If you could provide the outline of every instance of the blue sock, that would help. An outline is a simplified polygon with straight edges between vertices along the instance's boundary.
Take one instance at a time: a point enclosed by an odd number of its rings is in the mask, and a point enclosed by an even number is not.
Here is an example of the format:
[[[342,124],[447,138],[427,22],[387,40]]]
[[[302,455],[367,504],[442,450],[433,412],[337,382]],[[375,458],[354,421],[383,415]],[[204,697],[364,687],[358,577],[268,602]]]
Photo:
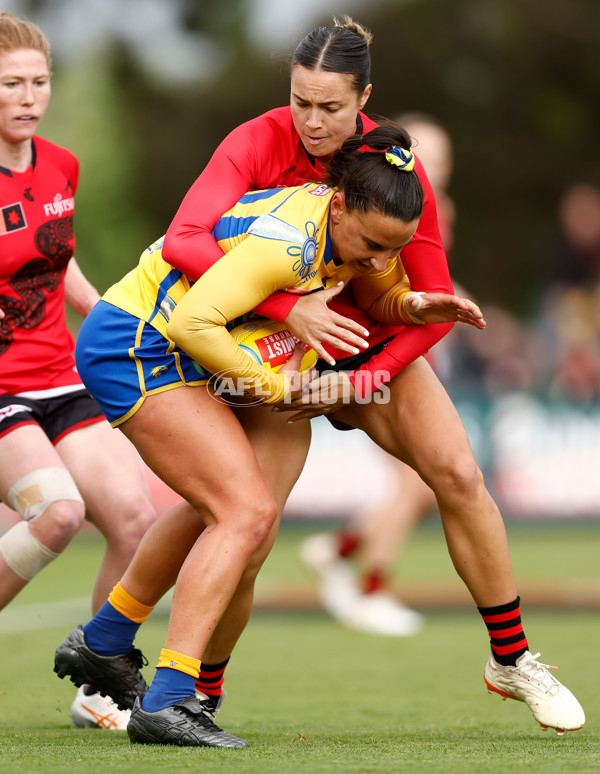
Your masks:
[[[128,652],[132,646],[138,630],[141,624],[133,621],[116,610],[107,600],[102,607],[89,623],[83,627],[86,643],[89,648],[102,655],[115,655]]]
[[[168,707],[176,702],[194,695],[195,691],[195,677],[180,671],[166,667],[158,667],[149,689],[141,701],[142,708],[147,711],[154,712]]]

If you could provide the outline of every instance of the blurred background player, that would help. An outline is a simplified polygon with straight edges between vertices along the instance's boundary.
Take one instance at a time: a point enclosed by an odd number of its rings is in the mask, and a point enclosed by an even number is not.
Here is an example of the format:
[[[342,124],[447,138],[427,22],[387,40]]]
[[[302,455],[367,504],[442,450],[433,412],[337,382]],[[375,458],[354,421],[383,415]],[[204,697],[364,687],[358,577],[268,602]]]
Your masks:
[[[598,315],[598,300],[600,296],[600,187],[589,182],[577,181],[567,185],[558,199],[556,224],[548,236],[540,260],[547,281],[541,290],[536,326],[545,347],[551,397],[592,405],[597,401],[600,394],[600,323]]]
[[[86,279],[74,259],[73,211],[78,179],[78,161],[70,151],[34,135],[50,100],[50,47],[43,33],[34,24],[0,13],[0,321],[0,498],[22,518],[0,537],[0,610],[8,604],[38,573],[64,550],[87,517],[106,538],[106,550],[92,595],[92,611],[96,611],[129,563],[145,530],[156,519],[140,461],[129,441],[111,429],[95,400],[86,391],[75,369],[74,343],[66,325],[64,302],[85,318],[100,296]],[[112,701],[83,685],[72,705],[73,725],[124,729],[129,713],[118,710]]]
[[[304,540],[300,547],[300,555],[304,564],[316,573],[318,580],[318,593],[323,608],[338,621],[347,627],[377,635],[410,636],[417,634],[423,626],[423,616],[405,605],[394,590],[393,578],[396,566],[403,554],[411,534],[420,521],[437,508],[434,493],[410,466],[376,449],[373,454],[385,455],[384,464],[392,468],[395,485],[375,507],[360,512],[336,531],[316,534]],[[425,170],[435,196],[440,237],[450,261],[456,208],[448,193],[453,166],[452,141],[446,129],[432,116],[420,113],[406,113],[395,117],[395,122],[406,129],[413,139],[415,151]],[[426,357],[443,379],[448,335]],[[464,295],[463,289],[456,289],[459,294]]]

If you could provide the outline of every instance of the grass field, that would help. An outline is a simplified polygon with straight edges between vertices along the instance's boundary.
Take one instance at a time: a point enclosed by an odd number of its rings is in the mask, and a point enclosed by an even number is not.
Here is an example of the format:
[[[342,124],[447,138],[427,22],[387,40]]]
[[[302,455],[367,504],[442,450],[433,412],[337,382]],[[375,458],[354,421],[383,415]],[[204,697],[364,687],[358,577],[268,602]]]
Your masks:
[[[239,774],[303,772],[391,772],[600,772],[600,701],[595,660],[600,640],[600,616],[596,609],[528,609],[523,588],[566,585],[574,590],[600,586],[597,557],[600,529],[592,525],[555,526],[547,529],[511,529],[513,557],[524,600],[526,629],[532,648],[542,652],[542,659],[561,666],[557,676],[575,692],[586,710],[587,722],[583,730],[559,737],[553,731],[542,732],[525,705],[488,695],[481,676],[488,652],[486,632],[472,607],[446,612],[432,604],[425,609],[426,627],[418,637],[405,639],[377,638],[344,630],[310,606],[294,612],[257,609],[227,671],[228,698],[220,717],[223,727],[249,740],[249,750],[184,749],[132,746],[124,732],[70,729],[69,707],[75,688],[52,673],[52,651],[73,626],[88,619],[87,600],[103,544],[93,536],[82,536],[0,616],[0,772],[164,772],[195,771]],[[456,584],[439,529],[433,527],[418,531],[404,566],[402,580],[412,589],[435,581],[437,589]],[[270,588],[285,589],[311,588],[311,581],[296,559],[297,543],[307,532],[288,526],[264,569],[259,596],[267,599]],[[167,623],[159,609],[142,628],[138,643],[151,659],[145,673],[150,680]]]

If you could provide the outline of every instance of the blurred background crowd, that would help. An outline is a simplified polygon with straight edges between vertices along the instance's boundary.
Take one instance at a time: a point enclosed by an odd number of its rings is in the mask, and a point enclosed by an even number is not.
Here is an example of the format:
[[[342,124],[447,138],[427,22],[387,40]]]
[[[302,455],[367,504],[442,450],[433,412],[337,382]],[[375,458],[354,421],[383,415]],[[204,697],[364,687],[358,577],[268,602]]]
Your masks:
[[[600,492],[593,473],[600,461],[599,403],[600,391],[600,155],[596,152],[600,110],[600,79],[597,59],[600,7],[594,0],[552,4],[538,0],[303,0],[4,0],[3,9],[39,23],[52,43],[55,78],[52,106],[39,133],[75,152],[82,167],[76,219],[77,257],[86,274],[101,292],[136,263],[142,250],[165,231],[182,198],[222,138],[237,124],[288,100],[288,56],[309,28],[347,12],[373,31],[373,89],[368,114],[399,119],[416,114],[433,118],[446,135],[450,162],[440,208],[450,220],[447,244],[453,280],[482,306],[488,325],[485,332],[457,327],[434,352],[437,370],[456,402],[482,466],[492,473],[491,485],[509,513],[521,515],[597,516],[600,512]],[[516,497],[529,487],[530,498]]]

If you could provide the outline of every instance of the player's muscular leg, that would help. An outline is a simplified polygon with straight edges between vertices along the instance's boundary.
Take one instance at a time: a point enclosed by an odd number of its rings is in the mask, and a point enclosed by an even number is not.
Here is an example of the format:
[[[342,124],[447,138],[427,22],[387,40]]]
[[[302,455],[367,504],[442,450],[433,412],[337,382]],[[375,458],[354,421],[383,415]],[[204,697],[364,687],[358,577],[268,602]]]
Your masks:
[[[131,561],[143,535],[156,518],[139,456],[131,444],[120,432],[114,430],[104,421],[80,429],[68,435],[57,444],[57,450],[69,469],[86,503],[86,518],[97,527],[106,540],[106,550],[96,582],[92,599],[92,607],[94,612],[100,607]]]
[[[43,431],[37,425],[26,425],[6,434],[0,441],[0,498],[18,512],[22,520],[0,537],[0,609],[12,600],[39,571],[66,548],[83,521],[85,513],[83,502],[75,484]]]
[[[289,424],[287,415],[274,413],[269,406],[236,408],[236,413],[252,445],[264,477],[277,503],[278,519],[269,534],[249,560],[233,597],[201,658],[207,663],[219,663],[228,658],[245,627],[251,614],[256,576],[269,553],[275,540],[281,516],[287,499],[303,468],[310,443],[310,422],[306,420]]]
[[[184,500],[159,516],[152,526],[143,537],[133,559],[121,579],[121,583],[135,599],[146,605],[154,606],[175,583],[179,572],[186,558],[205,527],[205,523],[201,515]],[[161,557],[160,561],[156,561],[157,556]]]
[[[458,573],[467,586],[478,606],[486,607],[506,603],[517,596],[504,525],[499,510],[486,489],[481,472],[474,459],[464,427],[447,393],[427,363],[421,357],[395,377],[390,384],[390,401],[384,404],[369,403],[349,405],[336,413],[336,418],[362,429],[382,448],[414,468],[435,493],[451,558]]]
[[[248,561],[269,533],[276,519],[276,506],[259,468],[256,457],[242,428],[229,407],[214,398],[203,388],[181,388],[149,397],[135,415],[123,425],[123,431],[132,441],[150,468],[199,512],[208,524],[194,544],[179,573],[166,643],[166,647],[200,658],[209,638],[233,596]],[[162,552],[157,558],[159,564],[165,562]],[[170,443],[164,444],[165,433]],[[213,431],[219,426],[218,437]],[[171,555],[166,561],[174,562]]]

